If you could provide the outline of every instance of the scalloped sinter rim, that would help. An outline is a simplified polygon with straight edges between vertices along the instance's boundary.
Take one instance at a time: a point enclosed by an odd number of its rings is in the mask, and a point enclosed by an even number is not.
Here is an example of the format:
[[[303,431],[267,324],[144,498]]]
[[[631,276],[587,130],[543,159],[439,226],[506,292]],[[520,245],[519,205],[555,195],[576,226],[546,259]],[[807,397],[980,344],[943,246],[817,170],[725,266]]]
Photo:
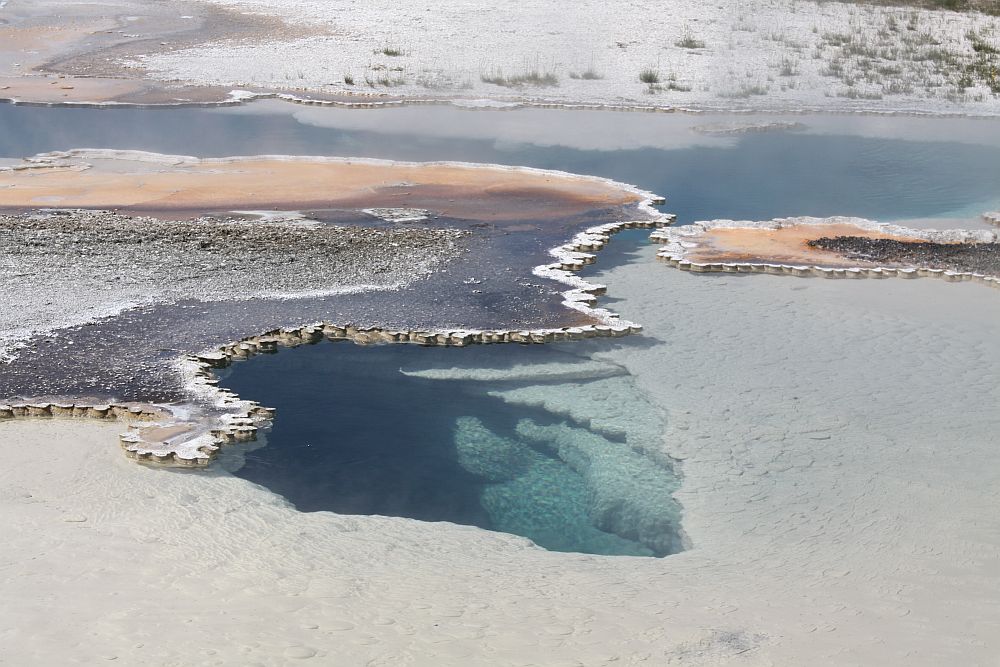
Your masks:
[[[0,421],[23,418],[67,418],[122,422],[128,425],[129,430],[118,437],[126,456],[137,461],[187,467],[204,467],[214,458],[220,445],[229,442],[255,441],[257,432],[273,419],[274,411],[252,402],[239,401],[240,411],[222,415],[212,429],[207,431],[204,426],[184,420],[164,406],[141,403],[88,404],[63,402],[29,402],[0,404]]]
[[[673,223],[675,216],[658,212],[653,206],[665,203],[664,198],[633,186],[608,179],[533,168],[449,162],[429,164],[477,169],[494,169],[598,183],[637,196],[636,211],[649,215],[648,219],[607,223],[586,229],[566,243],[548,251],[558,261],[536,267],[533,273],[570,286],[563,294],[565,306],[599,322],[582,326],[525,330],[458,330],[402,331],[326,323],[276,330],[178,360],[177,364],[187,379],[186,386],[190,393],[224,412],[210,429],[178,419],[154,424],[122,434],[119,439],[128,456],[141,461],[184,466],[206,467],[225,443],[255,440],[258,429],[274,418],[274,410],[241,399],[233,393],[219,389],[210,369],[228,365],[233,360],[250,358],[259,352],[275,352],[279,346],[291,347],[327,338],[332,340],[349,339],[360,344],[383,342],[452,346],[499,343],[543,343],[603,336],[623,336],[641,331],[642,327],[608,310],[593,307],[598,295],[606,292],[606,287],[588,282],[572,274],[597,259],[591,251],[603,249],[613,233],[632,228],[659,228]],[[172,156],[140,151],[84,149],[41,154],[24,161],[28,168],[51,166],[71,167],[70,158],[128,159],[173,166],[181,164],[222,164],[258,159],[421,166],[425,163],[406,163],[369,159],[321,158],[285,156],[239,157],[203,160],[187,156]]]
[[[939,243],[996,243],[1000,237],[997,232],[986,230],[920,230],[858,218],[839,217],[823,218],[800,217],[775,219],[768,221],[741,221],[725,220],[701,221],[688,226],[654,231],[649,238],[664,245],[657,253],[658,259],[680,269],[695,272],[766,273],[778,275],[815,276],[830,278],[879,278],[898,277],[902,278],[935,277],[954,282],[969,281],[982,283],[992,287],[1000,287],[1000,277],[979,273],[911,266],[847,266],[834,268],[807,264],[789,264],[762,262],[700,262],[689,259],[692,252],[699,247],[699,239],[712,230],[718,229],[773,230],[806,225],[850,225],[862,231]]]
[[[222,445],[254,439],[261,422],[273,419],[275,411],[242,400],[232,392],[219,388],[211,369],[227,367],[235,361],[245,360],[262,353],[274,353],[279,350],[322,341],[349,341],[362,345],[388,343],[459,347],[475,344],[540,344],[597,337],[619,337],[642,332],[641,325],[624,320],[610,310],[591,307],[598,295],[606,292],[606,287],[585,281],[571,273],[594,261],[597,256],[587,251],[599,251],[607,244],[612,234],[626,229],[663,227],[675,221],[673,214],[657,214],[657,219],[611,223],[592,227],[578,234],[569,242],[549,251],[560,262],[536,267],[536,274],[572,286],[564,294],[566,306],[597,319],[601,324],[526,330],[407,330],[322,323],[277,329],[178,360],[178,367],[186,379],[185,386],[194,397],[228,413],[221,418],[224,427],[210,431],[211,438],[196,442],[186,440],[181,451],[154,450],[150,459],[157,462],[196,466],[208,465]],[[150,448],[131,442],[125,451],[146,455]],[[645,203],[662,202],[660,197]]]
[[[359,110],[364,110],[418,106],[453,106],[463,109],[477,111],[501,111],[519,109],[610,111],[628,113],[674,113],[701,114],[706,110],[674,106],[652,106],[631,104],[552,102],[523,99],[513,102],[487,99],[447,98],[394,98],[384,94],[338,91],[337,96],[367,98],[371,101],[355,101],[340,99],[306,97],[289,93],[262,92],[236,89],[229,91],[226,97],[216,101],[184,102],[134,102],[111,100],[104,101],[96,100],[56,101],[33,100],[17,97],[0,97],[0,104],[54,108],[123,108],[139,109],[162,108],[205,108],[243,106],[258,100],[278,100],[297,105]],[[925,115],[901,110],[898,115]],[[872,111],[867,113],[879,115],[884,112]],[[745,113],[741,110],[729,110],[733,113]],[[369,98],[389,98],[373,100]],[[951,114],[934,114],[946,116]]]
[[[186,467],[205,467],[216,457],[219,449],[226,444],[256,440],[258,431],[274,420],[275,411],[220,388],[211,371],[257,355],[327,340],[348,340],[357,344],[410,343],[421,345],[462,347],[467,345],[502,343],[538,344],[597,337],[619,337],[641,332],[642,327],[606,310],[590,307],[597,295],[606,292],[605,286],[588,283],[571,273],[594,261],[596,256],[585,251],[599,251],[607,244],[612,234],[625,229],[661,227],[672,222],[675,216],[659,214],[658,219],[612,223],[592,227],[578,234],[569,242],[550,251],[561,262],[536,268],[538,274],[573,285],[564,293],[566,306],[598,319],[602,324],[527,330],[454,330],[412,331],[323,323],[275,330],[179,360],[178,366],[187,379],[186,386],[193,397],[223,412],[208,427],[176,417],[164,408],[137,404],[85,405],[53,403],[0,405],[0,420],[18,417],[71,417],[143,422],[118,437],[126,456],[141,462]]]

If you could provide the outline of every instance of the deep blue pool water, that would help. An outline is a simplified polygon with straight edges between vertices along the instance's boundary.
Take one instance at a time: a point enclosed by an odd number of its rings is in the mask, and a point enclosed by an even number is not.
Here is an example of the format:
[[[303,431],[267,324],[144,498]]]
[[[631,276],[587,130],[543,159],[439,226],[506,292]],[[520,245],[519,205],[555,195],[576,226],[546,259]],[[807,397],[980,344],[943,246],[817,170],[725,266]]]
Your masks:
[[[234,366],[224,375],[223,384],[246,398],[261,400],[277,408],[279,417],[267,437],[268,445],[249,452],[236,474],[283,495],[302,511],[327,510],[345,514],[376,514],[471,525],[526,536],[547,549],[614,555],[662,556],[680,549],[678,509],[670,494],[678,481],[670,466],[631,451],[622,438],[594,432],[543,410],[508,404],[486,392],[501,386],[510,389],[519,383],[429,379],[404,375],[400,367],[465,365],[566,360],[563,345],[474,347],[457,349],[423,348],[407,345],[358,346],[349,343],[323,344],[289,350]],[[613,488],[608,481],[610,464],[635,470],[626,476],[636,488]],[[653,517],[643,496],[657,496]]]

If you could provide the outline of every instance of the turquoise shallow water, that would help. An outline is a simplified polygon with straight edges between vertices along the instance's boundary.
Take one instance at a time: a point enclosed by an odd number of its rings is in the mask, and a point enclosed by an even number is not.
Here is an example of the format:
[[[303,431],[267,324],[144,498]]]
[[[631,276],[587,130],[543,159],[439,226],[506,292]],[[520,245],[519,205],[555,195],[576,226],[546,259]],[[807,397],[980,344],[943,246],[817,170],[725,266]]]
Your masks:
[[[459,349],[421,348],[405,345],[365,347],[342,343],[298,348],[233,367],[222,383],[242,395],[276,407],[280,415],[268,437],[268,445],[248,453],[237,475],[279,492],[303,511],[327,510],[348,514],[379,514],[467,524],[526,536],[548,549],[619,555],[664,555],[680,550],[679,509],[672,497],[679,480],[670,462],[638,452],[631,433],[572,422],[541,407],[511,404],[493,393],[497,388],[512,391],[586,385],[596,382],[629,382],[615,366],[600,367],[568,353],[565,345],[478,347]],[[442,379],[404,374],[400,368],[414,366],[455,374],[455,368],[490,367],[490,380],[478,378],[475,369],[466,377]],[[579,367],[568,378],[545,365],[554,362]],[[519,379],[502,377],[517,364]],[[634,400],[626,385],[621,400]]]

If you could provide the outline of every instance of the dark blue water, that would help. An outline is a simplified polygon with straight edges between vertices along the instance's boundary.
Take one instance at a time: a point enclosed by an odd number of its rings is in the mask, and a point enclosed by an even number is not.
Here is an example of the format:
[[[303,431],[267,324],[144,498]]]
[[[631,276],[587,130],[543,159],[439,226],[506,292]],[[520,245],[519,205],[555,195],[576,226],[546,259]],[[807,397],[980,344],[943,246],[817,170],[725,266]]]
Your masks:
[[[679,550],[676,504],[670,495],[677,479],[670,467],[642,458],[618,438],[596,434],[543,411],[510,405],[486,393],[499,385],[469,380],[434,380],[405,376],[399,368],[415,364],[448,367],[456,363],[539,362],[567,359],[559,345],[483,347],[448,349],[396,345],[363,347],[347,343],[323,344],[295,349],[234,366],[222,383],[245,398],[259,399],[278,409],[279,417],[267,437],[269,444],[246,454],[246,464],[235,473],[285,496],[301,511],[327,510],[345,514],[387,515],[471,525],[522,535],[549,549],[615,555],[662,555]],[[597,468],[613,460],[634,468],[645,485],[627,493],[637,502],[643,494],[658,494],[657,516],[642,516],[643,509],[610,497],[621,492],[606,484],[607,474],[596,474]],[[525,435],[551,427],[576,436],[581,445]]]
[[[475,138],[435,137],[409,131],[392,114],[416,114],[430,124],[461,126],[473,114],[491,113],[506,126],[539,122],[552,123],[553,114],[562,113],[568,124],[585,117],[561,112],[534,110],[476,112],[444,107],[424,107],[370,111],[322,109],[324,128],[302,123],[287,113],[244,113],[215,109],[82,109],[0,106],[0,157],[20,157],[46,151],[80,147],[136,149],[200,156],[275,154],[352,156],[421,161],[450,160],[531,166],[602,176],[637,185],[669,197],[669,209],[685,220],[720,218],[758,219],[794,215],[854,215],[878,219],[940,216],[975,202],[995,200],[1000,189],[1000,150],[987,145],[941,141],[911,141],[842,136],[812,135],[791,131],[748,134],[734,139],[731,147],[696,146],[672,150],[658,149],[582,150],[564,146],[511,142],[478,123]],[[623,127],[640,119],[650,133],[691,133],[672,116],[619,113]],[[357,114],[386,118],[386,130],[355,129]],[[983,136],[1000,137],[1000,122],[947,120],[942,123],[970,122]]]

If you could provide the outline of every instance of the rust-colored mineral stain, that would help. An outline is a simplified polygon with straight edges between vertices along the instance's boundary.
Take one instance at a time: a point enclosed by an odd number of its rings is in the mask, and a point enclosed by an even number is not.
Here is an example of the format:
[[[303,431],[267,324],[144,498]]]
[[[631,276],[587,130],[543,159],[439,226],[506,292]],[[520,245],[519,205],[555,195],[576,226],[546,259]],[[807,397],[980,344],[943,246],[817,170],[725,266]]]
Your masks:
[[[807,242],[825,237],[850,236],[893,239],[903,241],[919,241],[914,237],[898,236],[863,229],[854,225],[833,223],[822,225],[792,225],[778,229],[748,228],[713,228],[698,238],[698,245],[687,252],[687,260],[698,263],[726,263],[757,262],[792,265],[812,265],[833,268],[844,268],[854,266],[876,265],[856,259],[847,259],[838,253],[809,246]]]
[[[133,7],[139,14],[124,22],[112,12],[102,11],[97,3],[63,3],[54,10],[49,3],[21,3],[12,20],[0,22],[0,100],[50,104],[101,104],[110,102],[137,104],[217,104],[229,100],[230,87],[182,85],[160,80],[140,67],[123,67],[119,62],[131,60],[136,55],[180,49],[226,39],[259,40],[265,36],[289,38],[325,33],[319,29],[287,25],[276,18],[252,15],[217,7],[203,7],[198,10],[199,21],[179,20],[177,10],[149,2],[145,8]],[[137,35],[128,34],[134,25]]]
[[[63,24],[16,26],[0,26],[0,98],[43,103],[106,102],[140,91],[149,85],[139,80],[126,80],[108,77],[64,78],[43,74],[36,71],[48,60],[79,46],[91,35],[116,28],[118,23],[113,20],[97,21],[68,21]]]
[[[123,159],[87,159],[94,166],[84,171],[70,167],[0,172],[0,208],[56,207],[150,211],[215,211],[261,209],[295,210],[384,207],[424,208],[441,215],[472,220],[537,220],[638,203],[639,195],[598,180],[498,168],[445,165],[407,165],[369,162],[254,159],[229,162],[212,160],[174,165]]]

